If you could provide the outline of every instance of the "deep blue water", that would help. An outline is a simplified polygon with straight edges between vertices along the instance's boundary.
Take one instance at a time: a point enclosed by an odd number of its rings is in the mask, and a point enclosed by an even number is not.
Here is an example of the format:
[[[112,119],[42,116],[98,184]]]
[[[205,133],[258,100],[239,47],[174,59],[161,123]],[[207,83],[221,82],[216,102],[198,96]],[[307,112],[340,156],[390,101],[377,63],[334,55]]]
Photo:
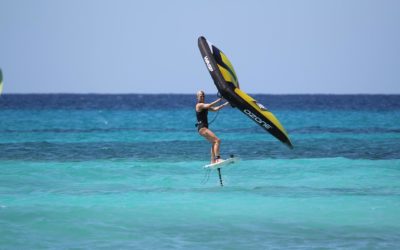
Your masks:
[[[400,95],[252,95],[278,117],[290,136],[295,149],[290,150],[235,109],[227,108],[217,113],[210,113],[209,121],[218,115],[210,127],[222,140],[221,152],[223,157],[234,154],[241,158],[241,162],[223,170],[224,188],[219,187],[218,175],[214,172],[208,173],[201,168],[209,159],[210,144],[197,134],[195,126],[195,95],[2,95],[0,99],[0,249],[67,249],[71,248],[172,249],[320,249],[397,249],[400,244],[400,105]],[[213,101],[217,96],[207,96],[205,101]]]

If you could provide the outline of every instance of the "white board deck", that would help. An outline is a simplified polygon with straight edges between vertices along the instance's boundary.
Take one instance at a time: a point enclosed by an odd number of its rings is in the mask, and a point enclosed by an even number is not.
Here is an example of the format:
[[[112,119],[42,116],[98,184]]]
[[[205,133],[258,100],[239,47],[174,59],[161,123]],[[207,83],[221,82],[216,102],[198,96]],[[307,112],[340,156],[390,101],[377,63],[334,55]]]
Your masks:
[[[209,169],[215,169],[222,168],[239,161],[240,160],[236,157],[232,157],[221,161],[221,162],[206,165],[202,168]]]

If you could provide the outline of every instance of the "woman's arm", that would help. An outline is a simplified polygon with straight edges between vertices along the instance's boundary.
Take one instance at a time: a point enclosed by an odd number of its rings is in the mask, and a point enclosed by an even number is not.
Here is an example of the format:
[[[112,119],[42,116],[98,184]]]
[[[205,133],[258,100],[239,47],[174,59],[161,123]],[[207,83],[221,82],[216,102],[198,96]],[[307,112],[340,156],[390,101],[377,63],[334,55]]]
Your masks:
[[[217,111],[223,108],[229,104],[229,102],[227,102],[219,106],[215,107],[210,107],[209,110],[212,111]]]
[[[213,106],[218,103],[218,102],[222,100],[222,98],[220,98],[212,102],[207,104],[208,103],[198,103],[196,106],[196,108],[200,110],[204,109],[208,109],[212,110]]]

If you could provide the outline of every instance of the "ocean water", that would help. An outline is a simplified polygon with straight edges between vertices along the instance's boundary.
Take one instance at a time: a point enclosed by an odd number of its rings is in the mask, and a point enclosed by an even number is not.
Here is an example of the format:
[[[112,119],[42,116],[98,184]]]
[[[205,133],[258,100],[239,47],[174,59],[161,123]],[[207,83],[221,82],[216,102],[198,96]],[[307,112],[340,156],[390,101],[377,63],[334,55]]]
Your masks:
[[[210,144],[198,135],[195,126],[195,95],[2,95],[0,99],[0,249],[400,249],[400,95],[253,95],[276,115],[287,130],[295,149],[290,150],[234,108],[227,108],[217,113],[210,113],[209,120],[216,118],[210,127],[222,140],[221,151],[223,158],[235,153],[242,160],[237,164],[221,170],[225,187],[220,187],[217,171],[208,172],[201,167],[209,162]],[[216,96],[207,96],[206,101],[213,101]]]

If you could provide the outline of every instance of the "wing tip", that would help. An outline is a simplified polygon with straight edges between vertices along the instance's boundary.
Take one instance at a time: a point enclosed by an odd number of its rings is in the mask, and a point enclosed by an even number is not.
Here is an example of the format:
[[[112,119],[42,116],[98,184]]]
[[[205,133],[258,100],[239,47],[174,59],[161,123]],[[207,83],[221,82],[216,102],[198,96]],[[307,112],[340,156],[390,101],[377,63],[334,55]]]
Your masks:
[[[291,142],[289,140],[285,142],[285,146],[286,144],[289,148],[289,149],[293,150],[291,149],[295,149],[294,148]]]

